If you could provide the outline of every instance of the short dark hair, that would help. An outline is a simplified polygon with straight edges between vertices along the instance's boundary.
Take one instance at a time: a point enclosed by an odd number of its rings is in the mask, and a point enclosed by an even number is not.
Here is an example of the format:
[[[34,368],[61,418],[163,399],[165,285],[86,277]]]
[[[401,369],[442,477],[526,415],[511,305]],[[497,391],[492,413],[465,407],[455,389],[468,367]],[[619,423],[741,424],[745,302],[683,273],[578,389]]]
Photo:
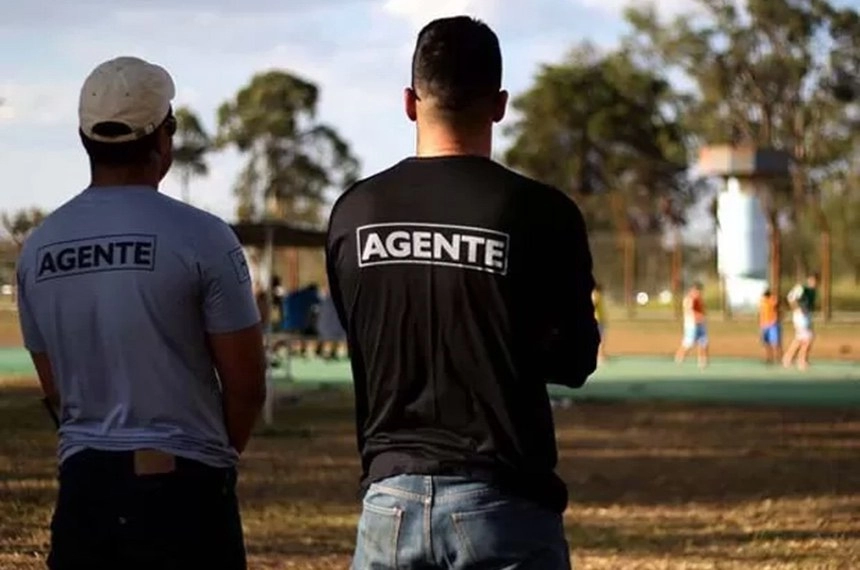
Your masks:
[[[412,87],[419,98],[424,97],[432,99],[442,113],[454,116],[471,112],[478,106],[491,100],[501,89],[502,75],[502,58],[498,37],[488,25],[481,21],[467,16],[458,16],[433,20],[419,32],[412,62]]]
[[[159,130],[170,122],[168,128],[175,130],[175,120],[171,111],[160,125],[152,132],[139,139],[127,142],[111,143],[94,140],[89,138],[81,131],[78,133],[92,165],[121,166],[128,166],[142,163],[147,161],[151,152],[156,148]],[[111,122],[105,122],[94,125],[93,132],[98,135],[105,137],[117,137],[132,133],[131,128],[123,123]]]

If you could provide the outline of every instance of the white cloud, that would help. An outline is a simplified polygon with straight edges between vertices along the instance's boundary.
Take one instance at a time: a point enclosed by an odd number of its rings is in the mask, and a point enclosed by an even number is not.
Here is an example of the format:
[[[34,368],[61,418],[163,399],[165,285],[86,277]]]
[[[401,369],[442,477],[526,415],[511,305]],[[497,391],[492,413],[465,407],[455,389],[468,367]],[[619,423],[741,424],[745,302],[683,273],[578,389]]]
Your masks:
[[[695,13],[701,11],[701,3],[697,0],[653,0],[658,12],[662,18],[670,18],[678,15],[690,13]],[[646,3],[641,0],[574,0],[584,7],[609,14],[613,16],[620,16],[626,8],[633,6],[640,6]]]
[[[127,52],[167,66],[176,79],[178,90],[176,105],[187,104],[197,111],[209,129],[215,128],[215,112],[219,104],[228,99],[256,73],[274,68],[289,70],[321,86],[321,98],[318,119],[335,127],[352,145],[369,173],[408,153],[412,143],[411,127],[401,112],[401,90],[408,78],[408,55],[397,50],[408,33],[393,17],[368,10],[364,17],[374,19],[372,27],[344,28],[350,16],[312,12],[293,17],[288,27],[285,14],[242,14],[233,18],[203,14],[171,20],[165,13],[139,13],[140,18],[110,17],[111,26],[103,23],[84,29],[71,28],[56,39],[66,60],[61,73],[69,84],[0,84],[0,97],[9,100],[0,111],[0,149],[5,141],[19,149],[19,155],[38,157],[40,145],[49,138],[62,153],[52,155],[51,169],[22,168],[26,161],[10,163],[6,175],[19,182],[16,187],[34,190],[7,195],[6,207],[17,207],[34,195],[49,209],[58,206],[79,184],[67,188],[68,171],[74,168],[77,173],[72,179],[81,179],[86,160],[74,138],[78,83],[100,61]],[[210,157],[210,175],[194,182],[191,189],[193,202],[225,217],[232,217],[234,200],[231,189],[243,160],[230,151]],[[21,139],[19,125],[57,125]],[[163,189],[168,195],[179,196],[179,188],[174,175],[164,181]],[[319,32],[309,38],[294,31],[313,29]],[[231,44],[242,44],[240,49],[230,49]],[[195,25],[183,29],[189,20]]]
[[[232,16],[283,14],[301,17],[307,13],[347,8],[352,4],[360,3],[366,0],[248,0],[241,2],[233,0],[186,0],[179,2],[172,0],[148,0],[144,3],[140,0],[77,0],[59,3],[55,0],[30,0],[24,3],[11,0],[0,0],[0,8],[4,17],[0,21],[0,29],[37,29],[42,31],[48,28],[66,29],[70,26],[87,27],[91,25],[99,25],[127,14],[152,14],[157,12],[178,15],[196,13],[208,13]],[[168,20],[160,20],[159,25],[169,24]]]
[[[32,0],[26,3],[1,0],[4,15],[0,24],[0,49],[5,30],[39,30],[39,34],[22,34],[21,56],[0,61],[0,99],[8,100],[0,109],[0,163],[12,191],[4,195],[5,207],[23,206],[33,200],[49,208],[55,207],[86,180],[86,163],[74,129],[79,84],[97,62],[122,54],[134,54],[166,66],[175,77],[178,88],[177,104],[190,104],[209,128],[214,128],[216,109],[257,72],[279,67],[318,83],[322,91],[318,119],[335,127],[353,146],[368,175],[409,154],[414,143],[413,125],[402,115],[402,88],[409,80],[409,61],[417,30],[436,17],[466,14],[488,21],[499,33],[505,56],[505,83],[515,94],[526,88],[539,62],[559,60],[571,43],[598,33],[615,34],[616,18],[598,18],[582,6],[595,0],[289,0],[190,0],[181,3],[165,0],[78,0],[68,5],[50,0]],[[193,201],[227,217],[233,212],[232,185],[242,160],[229,152],[212,156],[210,176],[195,182],[191,188]],[[175,177],[169,176],[163,187],[168,194],[179,195]]]
[[[13,120],[15,117],[15,109],[11,105],[7,104],[2,100],[0,100],[0,122]]]
[[[407,20],[412,28],[419,29],[434,19],[438,18],[465,14],[487,20],[491,20],[497,15],[502,0],[386,0],[382,6],[383,10],[390,14]]]
[[[44,125],[75,124],[78,86],[70,83],[35,83],[31,84],[21,83],[0,83],[0,100],[4,101],[0,109],[0,126],[13,124],[46,126]]]

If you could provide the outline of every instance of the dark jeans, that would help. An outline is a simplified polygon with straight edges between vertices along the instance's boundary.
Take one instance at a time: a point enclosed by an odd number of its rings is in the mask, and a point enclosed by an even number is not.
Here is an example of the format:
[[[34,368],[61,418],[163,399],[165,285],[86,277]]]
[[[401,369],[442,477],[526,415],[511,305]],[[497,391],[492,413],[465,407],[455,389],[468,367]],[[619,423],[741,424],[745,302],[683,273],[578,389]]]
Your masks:
[[[172,570],[197,568],[204,569],[245,570],[246,564],[242,528],[235,491],[236,473],[234,469],[218,469],[185,459],[177,459],[176,470],[171,473],[151,475],[135,475],[133,452],[117,452],[83,451],[69,458],[60,466],[58,499],[51,526],[52,536],[48,567],[53,570],[149,569]]]
[[[366,494],[359,526],[352,570],[570,570],[571,564],[561,515],[526,500],[510,496],[486,484],[458,477],[403,475],[389,478],[372,485]]]

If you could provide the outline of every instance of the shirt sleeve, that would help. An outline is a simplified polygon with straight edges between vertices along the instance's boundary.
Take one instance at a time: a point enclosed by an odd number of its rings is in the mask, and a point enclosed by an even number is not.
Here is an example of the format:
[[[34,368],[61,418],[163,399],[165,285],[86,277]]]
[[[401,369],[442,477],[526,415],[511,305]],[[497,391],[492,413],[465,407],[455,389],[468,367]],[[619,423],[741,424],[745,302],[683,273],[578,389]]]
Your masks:
[[[17,299],[19,319],[21,329],[25,347],[31,352],[38,353],[46,352],[47,348],[46,344],[37,323],[35,315],[32,308],[27,287],[25,272],[24,268],[19,266],[17,273]]]
[[[369,413],[368,399],[366,395],[367,385],[367,376],[365,362],[363,356],[363,349],[358,340],[350,335],[351,294],[355,287],[354,274],[350,276],[350,264],[342,257],[346,251],[355,252],[355,244],[347,237],[354,234],[354,230],[344,217],[344,211],[341,207],[345,192],[332,208],[327,233],[325,257],[329,294],[334,305],[341,325],[346,333],[349,344],[349,356],[356,396],[355,400],[356,418],[367,418]],[[356,431],[358,448],[363,450],[366,440],[364,426],[358,425]],[[362,470],[366,474],[369,467],[364,457],[362,463]]]
[[[337,205],[332,211],[327,232],[325,255],[326,272],[329,291],[329,295],[335,307],[339,322],[345,331],[348,331],[347,312],[345,306],[343,293],[338,272],[337,261],[339,257],[341,248],[341,240],[338,236],[336,227],[337,221],[336,217]]]
[[[232,230],[228,225],[221,223],[206,244],[201,244],[205,249],[202,256],[203,298],[203,312],[206,332],[214,334],[233,332],[247,328],[260,322],[260,314],[252,292],[252,280],[245,253]]]
[[[546,220],[550,221],[550,242],[546,247],[553,252],[554,262],[547,263],[550,273],[548,281],[553,289],[554,318],[545,354],[547,382],[573,387],[581,387],[596,368],[600,337],[592,295],[595,285],[593,274],[593,262],[583,217],[575,203],[561,194],[552,212],[547,212]]]

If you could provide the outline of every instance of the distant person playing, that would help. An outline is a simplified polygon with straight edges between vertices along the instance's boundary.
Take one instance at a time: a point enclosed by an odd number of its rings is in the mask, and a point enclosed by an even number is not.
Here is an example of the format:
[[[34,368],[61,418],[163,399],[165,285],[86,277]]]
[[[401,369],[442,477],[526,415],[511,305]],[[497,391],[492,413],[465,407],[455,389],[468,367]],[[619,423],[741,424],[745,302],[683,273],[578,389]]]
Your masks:
[[[273,330],[279,330],[282,328],[284,319],[284,311],[283,302],[286,294],[286,290],[282,283],[281,277],[277,275],[273,275],[271,281],[271,296],[273,307],[273,318],[272,326]]]
[[[781,355],[782,344],[781,335],[781,328],[779,316],[779,301],[769,288],[763,293],[760,303],[759,310],[760,338],[765,350],[765,360],[766,364],[772,364],[781,361]]]
[[[607,360],[606,349],[606,327],[608,319],[602,287],[600,284],[596,284],[592,294],[592,299],[595,309],[595,316],[600,336],[600,343],[598,351],[598,363],[603,363]]]
[[[805,284],[798,284],[787,294],[787,300],[792,310],[792,320],[795,332],[795,336],[785,353],[782,364],[789,369],[795,361],[799,370],[806,370],[809,365],[809,356],[814,339],[813,320],[812,316],[816,306],[818,278],[817,274],[812,274],[807,277]]]
[[[346,334],[340,322],[335,303],[331,296],[327,284],[321,288],[318,321],[318,332],[320,344],[319,353],[324,360],[337,360],[339,356],[346,354]]]
[[[80,94],[79,133],[91,167],[91,185],[49,216],[25,242],[18,265],[19,315],[25,345],[31,354],[48,405],[59,422],[59,493],[53,518],[48,567],[54,570],[120,568],[127,569],[246,568],[245,549],[235,488],[237,462],[247,443],[265,396],[263,341],[246,260],[232,229],[220,219],[157,191],[171,165],[176,124],[170,104],[176,88],[167,70],[139,59],[123,56],[101,64],[87,77]]]
[[[413,58],[411,87],[405,90],[406,115],[417,124],[417,155],[354,185],[333,206],[326,250],[331,295],[348,337],[355,390],[357,428],[364,496],[353,566],[355,570],[409,568],[465,570],[570,569],[562,515],[569,501],[566,486],[556,473],[557,450],[547,382],[580,387],[595,369],[599,337],[591,295],[593,289],[592,262],[583,218],[574,201],[558,190],[512,172],[492,160],[492,126],[504,117],[508,94],[501,90],[502,62],[497,35],[482,22],[463,16],[432,21],[419,34]]]
[[[683,363],[691,350],[695,347],[697,351],[697,359],[699,367],[703,369],[707,367],[709,359],[708,348],[709,341],[707,332],[705,308],[702,295],[703,287],[700,283],[695,283],[689,290],[683,301],[683,308],[684,330],[682,342],[676,354],[675,359],[678,364]]]

